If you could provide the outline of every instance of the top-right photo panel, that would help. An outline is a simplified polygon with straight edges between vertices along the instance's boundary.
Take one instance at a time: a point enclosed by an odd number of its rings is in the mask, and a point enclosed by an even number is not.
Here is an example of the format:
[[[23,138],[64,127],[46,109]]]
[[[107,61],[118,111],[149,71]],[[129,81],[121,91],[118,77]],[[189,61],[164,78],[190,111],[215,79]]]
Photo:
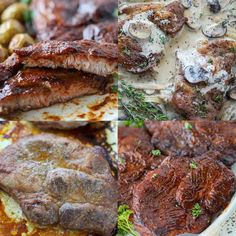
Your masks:
[[[119,47],[119,120],[157,120],[190,119],[231,120],[236,120],[236,0],[185,0],[163,1],[131,1],[119,0],[119,29],[118,33]]]

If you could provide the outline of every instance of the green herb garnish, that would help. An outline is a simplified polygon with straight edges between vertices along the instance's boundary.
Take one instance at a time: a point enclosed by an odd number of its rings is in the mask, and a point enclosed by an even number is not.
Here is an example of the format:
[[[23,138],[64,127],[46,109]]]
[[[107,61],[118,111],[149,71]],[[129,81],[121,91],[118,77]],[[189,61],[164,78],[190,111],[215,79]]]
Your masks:
[[[192,211],[192,216],[196,218],[200,216],[202,212],[201,207],[199,204],[200,203],[197,203],[193,206]]]
[[[26,12],[25,10],[23,14],[24,22],[28,23],[32,22],[33,16],[33,11],[29,10],[26,10]]]
[[[149,39],[150,44],[151,43],[155,42],[154,41],[154,40],[151,36]]]
[[[236,53],[236,47],[233,47],[229,48],[229,51],[233,53]]]
[[[127,121],[123,121],[123,123],[124,125],[129,127],[130,126],[137,127],[135,128],[140,128],[144,126],[144,121],[142,120],[125,120]]]
[[[142,62],[144,63],[139,64],[139,67],[142,69],[147,67],[148,66],[148,62],[146,61]]]
[[[185,122],[184,125],[185,130],[186,129],[190,129],[191,130],[193,128],[191,124],[189,122]]]
[[[167,40],[166,36],[162,35],[159,35],[160,42],[163,44],[165,44]]]
[[[21,0],[20,2],[24,3],[29,5],[32,1],[33,0]]]
[[[221,95],[217,95],[214,99],[215,102],[218,103],[222,101],[222,96]]]
[[[161,151],[157,149],[158,150],[153,150],[151,151],[152,155],[156,156],[160,156],[161,155]]]
[[[195,169],[199,168],[198,167],[197,163],[193,162],[190,163],[190,168]]]
[[[133,211],[129,209],[130,208],[126,205],[120,205],[118,209],[118,229],[117,236],[127,236],[125,235],[139,236],[139,234],[134,230],[134,226],[132,222],[130,221],[130,217],[133,213]]]
[[[123,50],[123,53],[129,56],[131,55],[131,50],[129,48],[125,47]]]
[[[212,64],[214,62],[212,61],[214,60],[210,59],[209,58],[208,63]]]

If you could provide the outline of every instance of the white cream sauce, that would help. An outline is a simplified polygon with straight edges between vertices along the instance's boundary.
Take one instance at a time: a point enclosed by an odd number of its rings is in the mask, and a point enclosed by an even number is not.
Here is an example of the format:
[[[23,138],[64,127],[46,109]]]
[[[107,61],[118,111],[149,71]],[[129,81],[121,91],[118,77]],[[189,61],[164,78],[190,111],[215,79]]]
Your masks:
[[[169,40],[169,41],[165,46],[164,57],[161,59],[159,64],[154,69],[152,73],[149,72],[141,75],[129,73],[120,67],[121,78],[132,84],[135,88],[143,90],[146,92],[146,100],[158,103],[165,103],[169,101],[171,94],[174,89],[174,85],[176,69],[176,52],[196,48],[200,44],[202,40],[207,40],[208,38],[202,34],[201,29],[195,31],[191,29],[186,25],[185,25],[175,38]],[[199,20],[202,25],[218,23],[221,22],[231,15],[234,17],[236,16],[236,1],[233,1],[233,4],[228,4],[229,0],[220,0],[222,8],[221,12],[217,14],[213,14],[209,11],[205,0],[201,0],[202,13],[197,12],[196,14],[200,17]],[[227,33],[224,37],[232,40],[236,40],[236,34],[235,29],[229,27]],[[223,109],[229,111],[236,110],[236,103],[233,101],[231,101],[226,103]],[[129,4],[133,4],[135,2],[141,4],[140,1],[136,0],[137,1],[126,1],[125,5]],[[227,119],[232,116],[229,114],[225,117],[221,114],[221,118]],[[158,1],[166,4],[174,0],[169,0],[167,1]],[[176,117],[176,114],[171,113],[170,119]],[[223,85],[220,84],[215,84],[219,87]],[[223,77],[227,75],[221,72]],[[204,89],[202,92],[206,92]],[[145,1],[148,2],[153,2],[151,1]]]

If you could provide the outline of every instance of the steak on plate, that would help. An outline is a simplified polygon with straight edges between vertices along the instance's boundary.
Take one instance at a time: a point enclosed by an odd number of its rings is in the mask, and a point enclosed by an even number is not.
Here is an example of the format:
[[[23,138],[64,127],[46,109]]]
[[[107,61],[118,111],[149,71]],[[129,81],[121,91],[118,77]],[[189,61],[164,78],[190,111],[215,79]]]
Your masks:
[[[66,102],[74,98],[82,96],[100,93],[104,92],[109,79],[104,77],[79,71],[74,70],[56,69],[58,70],[41,68],[28,68],[20,71],[14,76],[6,81],[2,86],[0,90],[0,114],[5,115],[17,111],[26,111],[50,106],[51,105]]]
[[[78,141],[50,134],[42,134],[40,135],[26,137],[11,145],[4,149],[0,154],[0,188],[14,198],[19,204],[27,219],[42,226],[60,224],[64,229],[77,230],[93,234],[104,235],[110,236],[116,225],[117,217],[117,188],[116,183],[111,174],[109,165],[105,158],[107,157],[104,149],[98,146],[88,147],[82,144]]]

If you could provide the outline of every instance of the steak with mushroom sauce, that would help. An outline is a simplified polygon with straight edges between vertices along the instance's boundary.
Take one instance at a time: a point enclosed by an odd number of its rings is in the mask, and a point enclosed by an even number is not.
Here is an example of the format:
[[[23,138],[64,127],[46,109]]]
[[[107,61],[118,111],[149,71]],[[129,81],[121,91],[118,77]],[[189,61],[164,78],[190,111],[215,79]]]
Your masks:
[[[219,159],[227,165],[233,164],[236,160],[236,141],[235,137],[236,131],[236,123],[220,122],[212,122],[204,120],[200,121],[201,120],[189,122],[181,121],[172,122],[168,121],[164,122],[148,121],[145,124],[148,130],[152,137],[152,143],[156,149],[159,149],[165,155],[180,157],[196,157],[205,153],[208,153],[211,157],[215,159]]]
[[[38,40],[42,41],[51,40],[67,40],[71,41],[83,39],[83,29],[87,26],[91,24],[96,24],[107,21],[111,21],[115,19],[114,12],[117,7],[117,0],[70,0],[68,3],[68,0],[33,0],[32,4],[32,8],[34,12],[33,23],[36,33]]]
[[[18,111],[26,111],[50,106],[51,105],[69,101],[77,97],[105,92],[106,85],[108,84],[109,79],[104,77],[79,71],[74,70],[56,69],[58,70],[39,68],[28,68],[18,72],[15,76],[7,80],[0,88],[0,115],[6,115]]]
[[[57,224],[61,226],[65,229],[78,230],[89,234],[104,235],[110,236],[115,228],[117,219],[117,188],[116,183],[111,174],[104,149],[98,146],[88,147],[75,140],[50,134],[43,134],[39,135],[26,137],[9,146],[1,152],[0,156],[1,160],[0,167],[0,188],[14,198],[19,204],[27,219],[42,226],[54,225]]]
[[[236,60],[236,42],[228,40],[216,40],[207,42],[205,42],[196,49],[188,49],[184,51],[177,51],[176,55],[177,59],[177,73],[175,79],[175,90],[171,99],[171,103],[178,113],[189,119],[203,118],[212,119],[217,119],[219,112],[224,104],[226,91],[228,90],[233,78],[232,68],[235,64]]]
[[[186,20],[184,16],[184,8],[180,2],[175,1],[166,5],[158,3],[132,5],[126,8],[121,9],[121,13],[126,14],[127,18],[119,23],[119,32],[118,36],[119,46],[119,62],[127,71],[135,73],[141,73],[146,71],[157,65],[165,50],[165,45],[169,39],[169,37],[175,37],[177,33],[181,30]]]
[[[203,156],[194,159],[186,158],[167,157],[158,169],[148,172],[143,181],[136,185],[133,194],[134,196],[132,208],[134,211],[136,228],[141,235],[150,236],[158,235],[159,236],[174,236],[183,233],[200,233],[209,225],[214,216],[226,207],[236,188],[236,179],[232,171],[227,168],[220,162]]]
[[[106,76],[116,71],[117,65],[117,47],[115,44],[103,43],[99,43],[92,40],[82,40],[80,41],[67,42],[59,41],[51,41],[38,43],[31,46],[16,50],[15,51],[19,59],[20,63],[28,67],[39,67],[56,68],[75,69],[99,75]]]
[[[160,156],[157,157],[153,156],[151,152],[154,148],[150,141],[151,141],[151,138],[146,131],[142,128],[119,127],[118,137],[119,147],[119,156],[120,160],[119,169],[119,192],[120,202],[128,204],[131,203],[133,196],[133,190],[134,184],[140,181],[148,170],[155,168],[160,164],[164,157]]]

